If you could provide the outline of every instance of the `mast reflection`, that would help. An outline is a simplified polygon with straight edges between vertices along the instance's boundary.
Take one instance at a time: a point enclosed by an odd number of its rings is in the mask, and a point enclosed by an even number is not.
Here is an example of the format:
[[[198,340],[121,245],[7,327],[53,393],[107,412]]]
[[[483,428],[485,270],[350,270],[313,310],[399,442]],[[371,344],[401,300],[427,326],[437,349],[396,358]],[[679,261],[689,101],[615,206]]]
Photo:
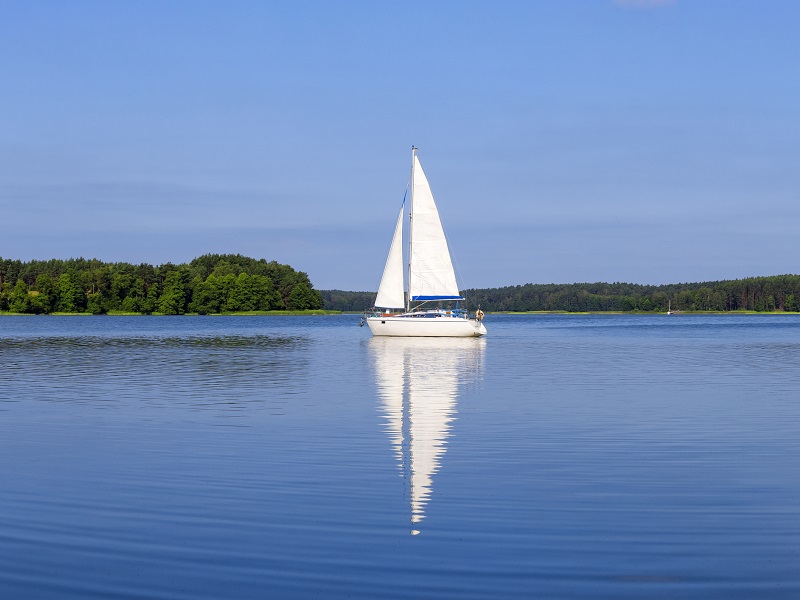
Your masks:
[[[419,534],[418,524],[425,518],[425,510],[433,490],[433,478],[440,468],[457,410],[457,403],[460,387],[481,379],[483,375],[483,358],[486,340],[471,338],[409,338],[375,337],[369,340],[370,361],[374,368],[380,408],[400,473],[409,483],[411,534]]]

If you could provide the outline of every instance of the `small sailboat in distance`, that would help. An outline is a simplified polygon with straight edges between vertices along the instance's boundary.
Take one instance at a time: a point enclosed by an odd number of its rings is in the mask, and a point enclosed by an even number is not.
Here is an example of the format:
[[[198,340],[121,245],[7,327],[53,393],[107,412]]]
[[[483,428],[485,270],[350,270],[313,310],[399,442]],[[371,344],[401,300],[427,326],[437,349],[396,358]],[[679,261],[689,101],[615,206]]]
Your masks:
[[[450,254],[437,208],[429,184],[416,153],[418,148],[412,146],[412,165],[410,185],[408,252],[408,290],[404,290],[403,247],[403,220],[406,198],[401,207],[383,274],[373,309],[365,314],[364,320],[375,336],[449,337],[478,337],[487,334],[480,309],[471,317],[466,309],[458,304],[465,299],[460,295]],[[451,308],[422,309],[429,302],[447,302],[452,304]]]
[[[672,311],[671,310],[671,300],[668,300],[668,309],[666,314],[669,315],[671,315],[675,313]]]

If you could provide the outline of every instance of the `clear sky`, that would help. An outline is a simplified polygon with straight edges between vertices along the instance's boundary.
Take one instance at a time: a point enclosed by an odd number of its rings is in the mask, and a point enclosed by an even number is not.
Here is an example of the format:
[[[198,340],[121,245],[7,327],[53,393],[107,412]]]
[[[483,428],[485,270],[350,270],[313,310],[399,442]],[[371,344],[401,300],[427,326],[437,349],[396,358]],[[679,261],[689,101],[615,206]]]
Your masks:
[[[800,3],[793,0],[547,0],[519,2],[419,1],[73,2],[0,2],[0,256],[22,260],[77,257],[133,262],[184,262],[206,252],[237,253],[284,262],[307,272],[318,289],[376,290],[409,171],[411,144],[417,145],[453,248],[463,288],[553,282],[622,281],[657,284],[800,272]]]

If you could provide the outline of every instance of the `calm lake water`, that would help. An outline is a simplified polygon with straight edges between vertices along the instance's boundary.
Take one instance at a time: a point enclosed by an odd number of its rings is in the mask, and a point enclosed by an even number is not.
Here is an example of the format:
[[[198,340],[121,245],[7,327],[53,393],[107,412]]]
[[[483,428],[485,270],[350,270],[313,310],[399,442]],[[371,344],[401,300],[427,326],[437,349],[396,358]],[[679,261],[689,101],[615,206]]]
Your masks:
[[[536,316],[488,316],[486,339],[441,340],[372,338],[356,317],[0,317],[0,598],[437,598],[800,598],[800,318],[796,316]]]

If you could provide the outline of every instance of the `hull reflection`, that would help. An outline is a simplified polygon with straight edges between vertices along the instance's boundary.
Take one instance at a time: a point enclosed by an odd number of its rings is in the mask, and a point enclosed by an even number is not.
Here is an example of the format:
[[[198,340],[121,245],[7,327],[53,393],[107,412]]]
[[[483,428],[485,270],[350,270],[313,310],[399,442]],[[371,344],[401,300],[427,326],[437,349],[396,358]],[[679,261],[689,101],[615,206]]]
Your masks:
[[[485,339],[435,338],[396,338],[376,337],[369,340],[370,359],[375,371],[377,390],[386,430],[391,443],[400,473],[409,484],[408,488],[412,534],[419,534],[418,524],[425,518],[425,510],[433,492],[433,478],[439,469],[452,433],[452,423],[455,418],[460,386],[482,379]]]

